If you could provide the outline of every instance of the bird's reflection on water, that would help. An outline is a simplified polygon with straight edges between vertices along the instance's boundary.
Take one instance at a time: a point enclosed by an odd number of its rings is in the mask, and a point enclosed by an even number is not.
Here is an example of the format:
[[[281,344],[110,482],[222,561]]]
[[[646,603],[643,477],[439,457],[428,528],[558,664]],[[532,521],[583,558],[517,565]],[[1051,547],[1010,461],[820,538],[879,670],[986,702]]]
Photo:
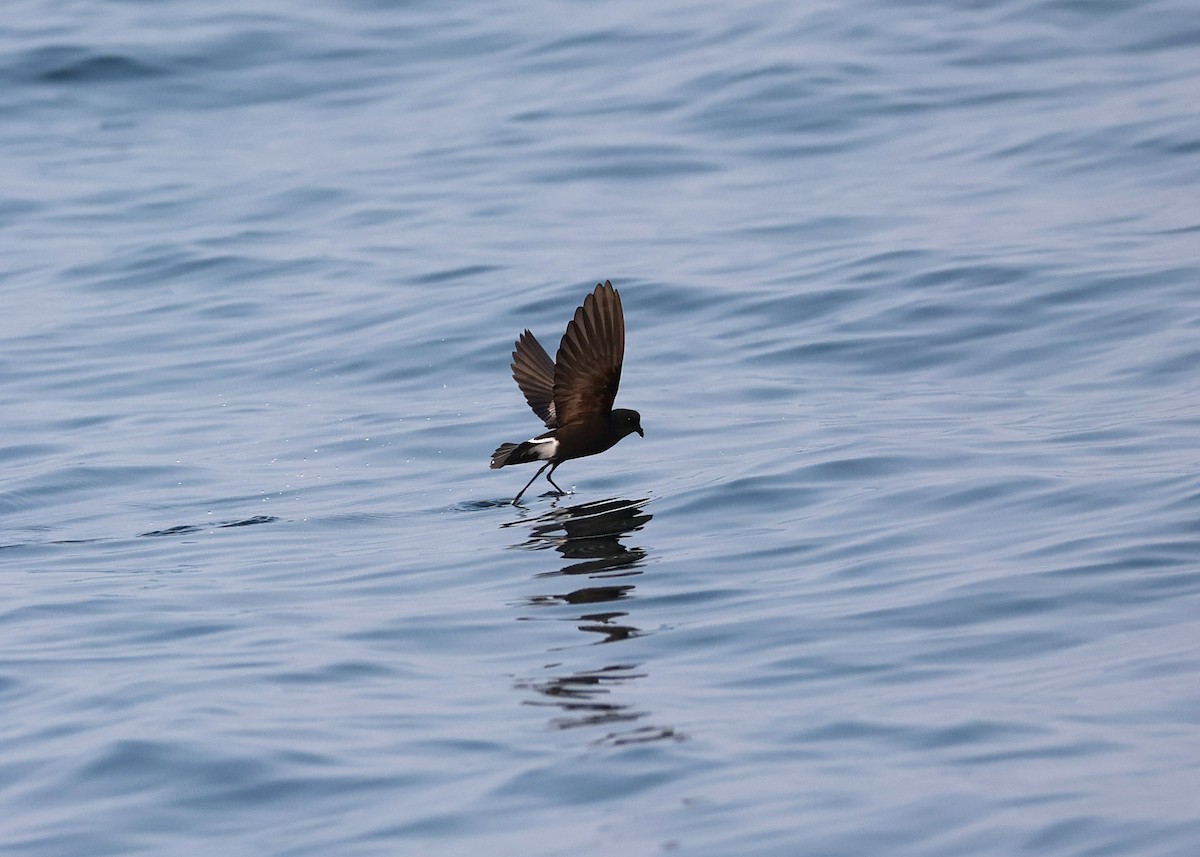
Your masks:
[[[571,622],[594,643],[617,643],[641,636],[644,632],[631,621],[629,609],[612,609],[630,605],[636,587],[631,578],[643,573],[647,550],[622,544],[622,539],[643,529],[653,516],[644,509],[649,499],[612,499],[552,509],[538,517],[511,522],[502,526],[528,528],[528,538],[512,547],[531,551],[556,550],[566,562],[557,569],[535,573],[532,579],[544,581],[583,577],[593,584],[530,596],[517,603],[518,607],[539,608],[539,612],[519,616],[524,622],[550,618]],[[558,729],[585,727],[622,727],[601,737],[599,742],[619,745],[679,737],[674,729],[650,726],[630,727],[650,714],[612,698],[619,687],[647,676],[637,663],[616,661],[589,668],[565,670],[562,661],[543,665],[547,675],[517,680],[516,687],[537,694],[526,704],[556,707],[561,713],[550,721]],[[609,609],[576,612],[576,607],[610,605]],[[547,616],[540,612],[541,607],[570,615]],[[575,648],[568,644],[555,648],[555,652]]]
[[[558,570],[544,573],[538,577],[578,574],[609,577],[640,573],[636,568],[646,557],[642,548],[627,548],[619,542],[622,537],[642,529],[653,516],[643,510],[648,499],[635,500],[611,499],[553,509],[531,520],[520,520],[504,524],[505,527],[530,526],[530,538],[513,547],[530,550],[557,549],[565,559],[574,561]]]

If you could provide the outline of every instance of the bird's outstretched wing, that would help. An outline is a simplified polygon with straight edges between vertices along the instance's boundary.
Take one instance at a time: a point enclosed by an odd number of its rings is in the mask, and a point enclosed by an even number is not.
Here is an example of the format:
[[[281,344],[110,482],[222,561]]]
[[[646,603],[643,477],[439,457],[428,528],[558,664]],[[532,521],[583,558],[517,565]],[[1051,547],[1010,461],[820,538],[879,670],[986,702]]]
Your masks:
[[[514,345],[512,369],[513,376],[529,405],[549,429],[557,426],[554,397],[554,380],[555,366],[541,345],[527,328]]]
[[[585,298],[583,305],[577,309],[562,338],[555,360],[553,395],[555,415],[559,426],[589,421],[609,414],[618,390],[623,360],[625,335],[622,305],[617,292],[607,280]]]

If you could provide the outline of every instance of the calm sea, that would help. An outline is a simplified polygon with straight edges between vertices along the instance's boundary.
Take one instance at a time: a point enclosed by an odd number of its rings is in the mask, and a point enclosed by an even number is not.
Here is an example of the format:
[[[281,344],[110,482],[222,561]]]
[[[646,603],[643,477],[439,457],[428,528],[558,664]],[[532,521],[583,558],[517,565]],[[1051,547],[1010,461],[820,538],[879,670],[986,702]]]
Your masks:
[[[790,3],[383,2],[13,0],[0,25],[0,853],[23,857],[393,855],[818,855],[1194,857],[1200,846],[1200,18],[1184,0]],[[540,430],[508,373],[513,339],[527,326],[552,350],[580,299],[604,278],[621,289],[629,331],[620,405],[640,409],[647,435],[559,469],[564,498],[532,488],[525,509],[504,506],[532,471],[487,469],[492,448]]]

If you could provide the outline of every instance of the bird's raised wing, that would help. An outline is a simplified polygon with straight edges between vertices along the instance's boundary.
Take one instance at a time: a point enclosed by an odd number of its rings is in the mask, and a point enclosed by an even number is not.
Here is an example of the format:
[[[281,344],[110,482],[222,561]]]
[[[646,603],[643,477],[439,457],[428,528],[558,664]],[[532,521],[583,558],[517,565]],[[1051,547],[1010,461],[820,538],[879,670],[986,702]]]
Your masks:
[[[549,429],[557,427],[554,398],[554,364],[538,341],[527,328],[514,345],[512,369],[513,376],[529,405]]]
[[[625,332],[622,306],[619,295],[607,280],[585,298],[583,305],[577,309],[562,338],[555,360],[553,396],[557,423],[561,426],[609,415],[618,390],[623,360]]]

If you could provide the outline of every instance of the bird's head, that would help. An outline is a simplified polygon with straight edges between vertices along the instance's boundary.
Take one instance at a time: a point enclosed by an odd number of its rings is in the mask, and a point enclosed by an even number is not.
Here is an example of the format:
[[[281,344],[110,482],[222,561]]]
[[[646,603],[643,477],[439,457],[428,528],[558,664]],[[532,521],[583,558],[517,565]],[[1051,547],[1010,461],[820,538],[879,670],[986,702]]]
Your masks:
[[[640,436],[644,438],[644,432],[641,425],[640,419],[640,415],[637,411],[629,409],[613,409],[613,417],[620,431],[620,436],[622,437],[635,432]]]

